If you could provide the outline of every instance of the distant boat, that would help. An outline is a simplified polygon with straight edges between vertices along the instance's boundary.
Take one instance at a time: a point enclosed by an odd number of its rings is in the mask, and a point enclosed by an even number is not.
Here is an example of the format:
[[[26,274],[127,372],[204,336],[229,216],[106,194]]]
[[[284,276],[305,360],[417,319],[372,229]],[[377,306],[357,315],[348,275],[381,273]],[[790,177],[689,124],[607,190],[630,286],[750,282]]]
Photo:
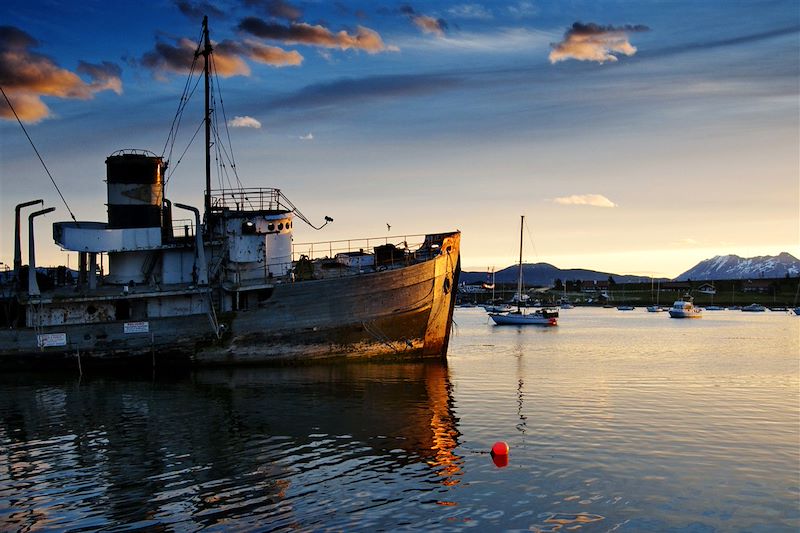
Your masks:
[[[487,304],[482,307],[488,312],[495,312],[500,313],[505,312],[509,312],[513,310],[512,306],[508,304]]]
[[[712,311],[726,310],[725,309],[725,308],[721,306],[711,305],[705,307],[705,310]]]
[[[702,309],[698,307],[694,306],[692,297],[686,294],[682,300],[675,301],[673,305],[669,310],[669,314],[671,318],[702,318]]]
[[[746,312],[764,312],[766,311],[766,307],[762,305],[754,303],[749,305],[742,308],[741,307],[741,311]]]
[[[795,315],[796,315],[800,316],[800,307],[795,307],[793,311],[794,311]]]
[[[628,305],[619,305],[621,306],[617,306],[617,310],[624,311],[628,311],[633,310],[636,308],[634,306]]]
[[[575,306],[572,304],[568,302],[564,302],[560,304],[560,308],[563,309],[573,309]]]
[[[523,312],[521,305],[522,298],[516,298],[517,307],[516,311],[501,313],[490,312],[489,315],[496,325],[533,325],[556,326],[558,320],[559,312],[557,308],[540,308],[533,311],[527,311]],[[517,295],[523,295],[522,278],[522,258],[523,242],[524,216],[521,216],[518,279]]]
[[[727,310],[736,311],[738,311],[742,309],[742,307],[740,306],[734,306],[736,305],[727,307]]]
[[[663,312],[666,310],[658,305],[651,305],[646,308],[648,312]]]

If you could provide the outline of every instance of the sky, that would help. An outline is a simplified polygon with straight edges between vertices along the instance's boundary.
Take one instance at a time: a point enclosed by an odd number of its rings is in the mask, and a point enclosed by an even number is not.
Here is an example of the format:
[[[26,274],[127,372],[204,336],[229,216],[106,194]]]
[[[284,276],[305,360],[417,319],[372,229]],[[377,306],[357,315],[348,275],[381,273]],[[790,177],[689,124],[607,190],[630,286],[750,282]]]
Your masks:
[[[218,83],[217,119],[231,141],[239,182],[245,187],[277,187],[315,224],[328,215],[335,221],[320,231],[296,223],[295,243],[462,231],[462,267],[467,270],[499,269],[517,262],[520,215],[526,216],[523,261],[628,274],[675,277],[707,257],[730,254],[748,257],[788,252],[800,258],[800,8],[797,1],[647,1],[573,0],[400,2],[296,0],[25,1],[7,0],[0,5],[0,83],[77,220],[106,221],[105,157],[120,149],[137,148],[163,154],[198,41],[203,14],[208,15]],[[10,266],[13,258],[13,214],[16,203],[39,198],[58,210],[36,220],[37,264],[65,264],[67,254],[52,243],[50,224],[71,217],[4,99],[0,103],[0,262]],[[171,153],[167,198],[201,207],[204,184],[202,142],[188,143],[202,121],[200,98],[188,103]],[[230,174],[213,182],[227,186]]]

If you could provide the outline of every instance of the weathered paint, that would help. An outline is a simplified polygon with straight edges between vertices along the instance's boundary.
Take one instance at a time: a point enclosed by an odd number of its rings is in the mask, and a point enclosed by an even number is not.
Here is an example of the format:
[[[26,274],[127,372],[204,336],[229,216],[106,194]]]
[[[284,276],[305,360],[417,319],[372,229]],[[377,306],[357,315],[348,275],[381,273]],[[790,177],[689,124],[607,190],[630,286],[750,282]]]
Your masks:
[[[86,297],[63,301],[51,299],[50,304],[61,306],[115,305],[124,300],[130,302],[130,317],[97,323],[67,324],[5,330],[0,331],[0,363],[36,358],[53,361],[75,358],[79,353],[84,359],[123,360],[150,355],[155,359],[176,359],[197,364],[216,364],[316,359],[330,357],[364,357],[379,356],[398,358],[446,355],[459,270],[459,233],[444,237],[440,254],[429,260],[405,267],[346,277],[277,284],[271,286],[264,300],[219,318],[225,329],[220,340],[208,306],[212,294],[198,289],[159,294],[109,295],[102,299]],[[37,333],[65,333],[67,346],[38,348]],[[149,321],[147,333],[124,334],[124,322]]]

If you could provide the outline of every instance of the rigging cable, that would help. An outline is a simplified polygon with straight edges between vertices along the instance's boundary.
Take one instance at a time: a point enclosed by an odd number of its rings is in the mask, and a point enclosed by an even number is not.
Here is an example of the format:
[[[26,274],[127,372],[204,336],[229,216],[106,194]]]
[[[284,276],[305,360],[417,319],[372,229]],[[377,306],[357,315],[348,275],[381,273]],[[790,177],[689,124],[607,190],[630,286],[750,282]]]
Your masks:
[[[73,221],[77,223],[75,216],[68,205],[64,197],[40,154],[16,112],[4,90],[0,86],[0,90],[8,105],[26,136],[38,158],[43,166],[47,174],[63,202]]]

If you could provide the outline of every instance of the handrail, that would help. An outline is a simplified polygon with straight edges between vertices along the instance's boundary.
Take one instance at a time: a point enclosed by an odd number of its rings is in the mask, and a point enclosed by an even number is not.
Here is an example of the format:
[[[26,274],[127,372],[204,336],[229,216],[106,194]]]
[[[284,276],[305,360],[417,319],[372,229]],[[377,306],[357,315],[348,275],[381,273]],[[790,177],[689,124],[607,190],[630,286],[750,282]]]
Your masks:
[[[408,250],[416,250],[424,244],[426,234],[418,234],[414,235],[402,235],[325,241],[302,243],[292,243],[292,259],[297,260],[302,254],[313,260],[323,257],[333,258],[339,253],[345,253],[363,251],[371,253],[374,247],[381,244],[400,244]]]
[[[290,211],[294,210],[294,206],[286,199],[279,189],[273,188],[255,187],[251,188],[221,189],[210,191],[212,209],[219,210],[229,209],[236,210],[279,210]]]

